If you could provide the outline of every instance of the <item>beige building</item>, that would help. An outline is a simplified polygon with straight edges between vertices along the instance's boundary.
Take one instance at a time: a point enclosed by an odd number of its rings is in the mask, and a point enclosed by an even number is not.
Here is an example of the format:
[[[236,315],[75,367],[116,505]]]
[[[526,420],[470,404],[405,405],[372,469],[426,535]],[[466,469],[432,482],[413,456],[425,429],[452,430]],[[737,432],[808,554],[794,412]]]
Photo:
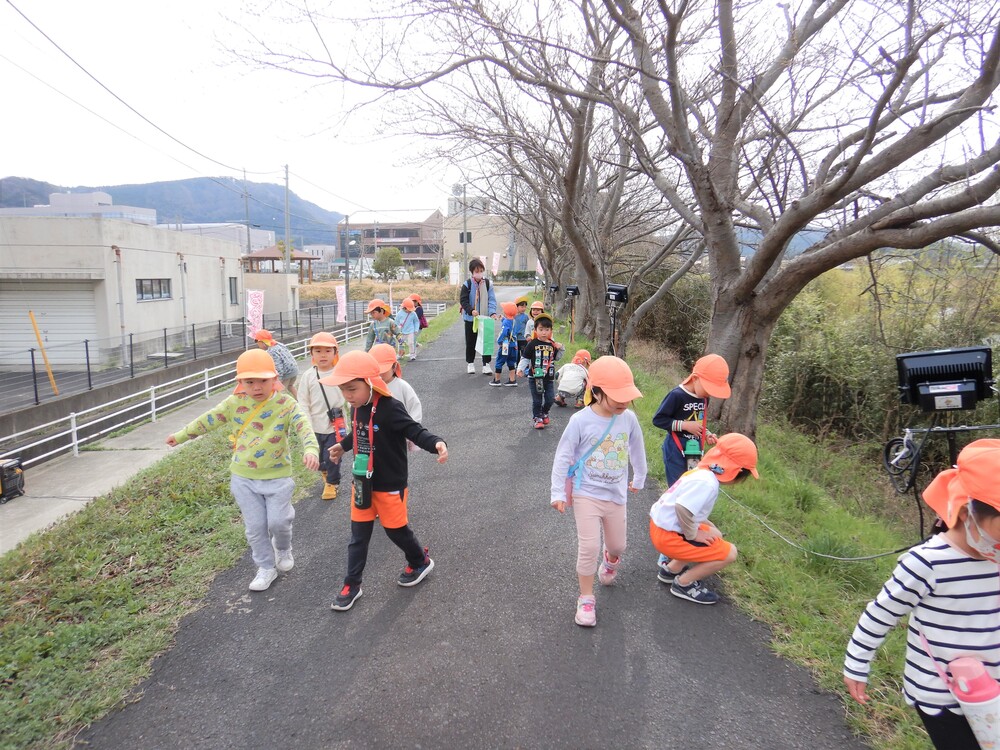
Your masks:
[[[494,268],[494,255],[499,256],[497,271],[530,271],[535,269],[537,256],[534,248],[525,240],[517,236],[503,215],[474,213],[470,212],[464,216],[460,213],[446,217],[443,223],[443,235],[444,253],[446,260],[459,262],[462,279],[467,271],[467,259],[478,257],[484,261],[488,272],[492,273]],[[461,239],[464,225],[472,237],[464,246]]]
[[[138,337],[147,332],[242,318],[244,281],[240,263],[241,245],[234,242],[164,229],[151,225],[104,218],[57,218],[42,216],[0,216],[0,331],[0,365],[15,352],[39,347],[28,312],[32,312],[53,364],[82,364],[84,353],[78,344],[86,339],[100,348],[128,331]]]

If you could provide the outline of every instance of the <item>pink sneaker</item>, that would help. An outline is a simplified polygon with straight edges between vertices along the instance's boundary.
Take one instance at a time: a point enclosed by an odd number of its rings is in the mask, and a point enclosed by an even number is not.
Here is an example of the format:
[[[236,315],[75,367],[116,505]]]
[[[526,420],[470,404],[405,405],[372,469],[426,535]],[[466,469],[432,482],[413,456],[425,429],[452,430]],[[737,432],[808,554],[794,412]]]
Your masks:
[[[596,624],[596,601],[594,596],[582,596],[578,598],[575,619],[575,623],[584,627],[594,627]]]
[[[611,564],[606,548],[603,552],[603,558],[598,573],[598,579],[601,584],[606,586],[613,584],[617,574],[617,568],[621,561],[620,556],[617,562]]]

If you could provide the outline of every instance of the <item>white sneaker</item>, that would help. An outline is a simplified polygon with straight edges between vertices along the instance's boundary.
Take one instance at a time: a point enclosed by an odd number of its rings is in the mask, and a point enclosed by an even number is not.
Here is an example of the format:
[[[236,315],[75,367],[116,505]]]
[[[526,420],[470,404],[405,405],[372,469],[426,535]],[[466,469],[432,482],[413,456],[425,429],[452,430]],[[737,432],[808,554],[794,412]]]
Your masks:
[[[482,369],[482,373],[485,374],[492,374],[492,369],[490,365],[488,364],[483,364]]]
[[[468,363],[467,368],[467,373],[470,374],[475,374],[475,367],[474,363]]]
[[[293,569],[294,565],[294,560],[291,549],[286,550],[276,550],[276,567],[279,572],[286,573]]]
[[[258,568],[257,574],[253,580],[249,585],[249,590],[254,591],[266,591],[277,577],[277,570],[274,568]]]

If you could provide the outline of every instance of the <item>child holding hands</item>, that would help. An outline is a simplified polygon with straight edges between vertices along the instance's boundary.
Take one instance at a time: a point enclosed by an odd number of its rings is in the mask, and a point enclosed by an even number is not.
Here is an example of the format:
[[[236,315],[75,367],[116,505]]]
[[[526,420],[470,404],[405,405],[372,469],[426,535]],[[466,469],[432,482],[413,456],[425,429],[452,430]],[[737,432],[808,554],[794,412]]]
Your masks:
[[[215,429],[231,429],[232,455],[230,459],[231,491],[242,512],[247,539],[258,571],[249,586],[250,591],[267,590],[280,572],[290,571],[294,564],[292,553],[292,524],[295,514],[291,501],[294,488],[288,433],[294,429],[304,444],[303,464],[312,471],[319,468],[318,445],[307,417],[293,398],[284,393],[273,361],[266,351],[254,349],[240,354],[236,366],[237,386],[233,394],[166,440],[167,445],[173,447]]]
[[[561,513],[572,503],[578,538],[577,571],[580,591],[575,616],[575,623],[586,628],[596,626],[596,600],[594,594],[594,573],[603,586],[614,583],[626,544],[626,493],[643,488],[647,470],[642,430],[635,415],[628,407],[634,399],[641,397],[627,363],[617,357],[605,356],[592,363],[588,377],[590,407],[574,414],[570,419],[557,447],[551,477],[551,505]],[[631,462],[633,470],[633,482],[628,482],[628,467]]]
[[[320,470],[325,478],[322,500],[335,500],[338,494],[341,477],[340,465],[329,460],[327,449],[346,435],[346,424],[344,412],[345,400],[339,389],[334,386],[326,386],[319,382],[321,378],[330,375],[339,358],[339,346],[335,337],[329,332],[319,332],[310,339],[307,349],[311,356],[313,367],[304,371],[299,377],[297,384],[298,400],[303,412],[308,416],[319,445]]]

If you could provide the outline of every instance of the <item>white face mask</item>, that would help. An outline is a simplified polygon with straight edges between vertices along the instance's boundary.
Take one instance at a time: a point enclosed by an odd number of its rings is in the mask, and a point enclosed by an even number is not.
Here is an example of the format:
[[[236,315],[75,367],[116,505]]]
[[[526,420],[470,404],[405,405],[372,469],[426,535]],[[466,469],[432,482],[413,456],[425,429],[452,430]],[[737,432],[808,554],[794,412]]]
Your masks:
[[[477,283],[483,280],[483,273],[479,272],[473,274],[473,278]]]
[[[996,564],[1000,564],[1000,543],[984,532],[977,522],[972,512],[971,501],[967,506],[968,514],[965,523],[965,528],[966,540],[969,546],[985,559]],[[975,540],[971,537],[970,522],[976,529],[979,539]]]

